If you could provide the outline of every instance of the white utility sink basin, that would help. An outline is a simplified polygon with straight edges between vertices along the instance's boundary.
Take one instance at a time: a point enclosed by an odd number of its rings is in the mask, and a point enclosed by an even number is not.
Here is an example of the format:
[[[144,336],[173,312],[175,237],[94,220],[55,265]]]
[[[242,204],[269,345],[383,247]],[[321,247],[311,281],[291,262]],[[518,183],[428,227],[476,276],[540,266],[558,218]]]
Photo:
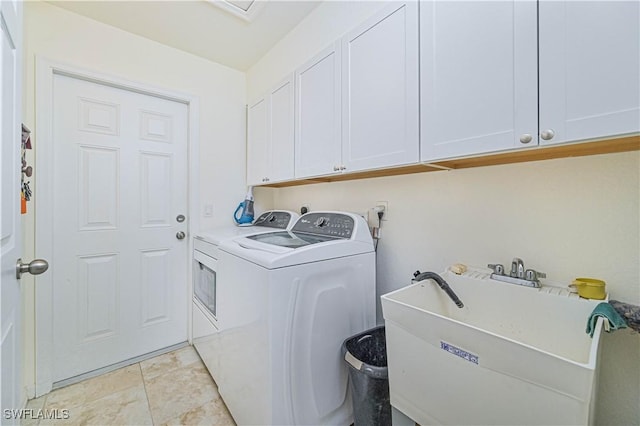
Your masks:
[[[603,319],[598,319],[593,339],[585,332],[588,317],[599,301],[582,299],[565,289],[554,287],[530,288],[489,279],[489,270],[473,269],[461,275],[448,272],[441,275],[464,303],[464,308],[458,308],[432,280],[421,281],[382,296],[382,307],[385,320],[391,404],[419,424],[450,424],[455,425],[502,424],[573,425],[593,423],[598,351]]]

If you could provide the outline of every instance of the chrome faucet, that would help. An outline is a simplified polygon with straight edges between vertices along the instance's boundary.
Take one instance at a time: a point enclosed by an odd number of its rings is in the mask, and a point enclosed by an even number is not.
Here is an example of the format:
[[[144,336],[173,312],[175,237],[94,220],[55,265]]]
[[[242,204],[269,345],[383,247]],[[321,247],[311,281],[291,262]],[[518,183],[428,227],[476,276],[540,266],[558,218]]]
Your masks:
[[[524,268],[524,264],[521,258],[514,258],[512,262],[511,267],[510,276],[516,278],[524,278],[525,273]]]
[[[501,281],[519,285],[537,288],[541,287],[539,280],[539,278],[546,278],[546,274],[532,269],[525,269],[523,260],[519,258],[514,258],[511,265],[511,269],[509,275],[505,275],[503,265],[499,264],[490,264],[487,266],[493,270],[490,278]]]
[[[428,279],[431,279],[436,282],[441,289],[445,291],[449,298],[455,303],[458,308],[463,308],[463,303],[453,291],[445,280],[441,276],[434,272],[426,272],[422,273],[419,271],[414,272],[414,279],[411,281],[420,281]]]

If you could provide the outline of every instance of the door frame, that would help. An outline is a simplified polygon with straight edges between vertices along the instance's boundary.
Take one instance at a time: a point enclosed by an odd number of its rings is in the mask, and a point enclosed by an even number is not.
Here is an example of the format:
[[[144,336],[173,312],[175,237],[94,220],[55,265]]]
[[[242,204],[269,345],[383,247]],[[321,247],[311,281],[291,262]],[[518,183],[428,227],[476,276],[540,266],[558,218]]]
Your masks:
[[[53,101],[53,83],[55,75],[61,75],[146,95],[154,96],[187,105],[188,121],[187,162],[188,172],[187,183],[188,187],[187,226],[188,235],[199,229],[199,221],[197,200],[199,192],[199,99],[193,95],[174,91],[54,61],[40,56],[36,56],[35,77],[36,81],[35,94],[35,102],[37,146],[35,155],[38,172],[35,177],[35,187],[38,193],[35,214],[35,252],[37,256],[46,259],[53,259],[53,163],[53,121],[52,117]],[[34,344],[35,356],[35,397],[51,392],[53,384],[53,273],[35,277],[35,340]],[[192,290],[192,238],[187,238],[187,283],[189,294]],[[191,342],[191,297],[188,297],[187,337]],[[55,265],[51,264],[51,270],[55,272]]]

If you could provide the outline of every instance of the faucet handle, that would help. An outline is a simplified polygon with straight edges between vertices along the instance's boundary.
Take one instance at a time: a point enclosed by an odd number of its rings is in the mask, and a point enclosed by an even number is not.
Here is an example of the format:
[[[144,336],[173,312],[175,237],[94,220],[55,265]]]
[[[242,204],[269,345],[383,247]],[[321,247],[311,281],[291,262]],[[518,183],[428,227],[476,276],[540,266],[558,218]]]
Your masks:
[[[525,277],[525,273],[524,264],[521,258],[514,258],[512,262],[511,267],[510,276],[512,277],[524,279]]]
[[[539,272],[532,269],[527,269],[525,273],[525,279],[531,281],[536,281],[536,282],[541,278],[546,278],[546,273]]]
[[[501,264],[488,264],[487,267],[492,269],[496,275],[503,275],[504,273],[504,266]]]

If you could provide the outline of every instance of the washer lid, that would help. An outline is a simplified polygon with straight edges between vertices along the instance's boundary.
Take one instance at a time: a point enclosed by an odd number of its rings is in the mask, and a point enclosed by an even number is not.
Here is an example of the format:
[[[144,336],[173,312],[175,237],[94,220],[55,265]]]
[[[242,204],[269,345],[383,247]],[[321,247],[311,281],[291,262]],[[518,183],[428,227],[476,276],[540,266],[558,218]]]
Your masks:
[[[246,238],[255,241],[267,244],[296,249],[297,248],[328,241],[336,240],[335,237],[292,232],[290,231],[283,231],[281,232],[277,232],[247,236]]]
[[[232,254],[269,269],[274,269],[366,253],[374,252],[373,242],[365,220],[360,216],[347,213],[331,212],[316,212],[303,215],[290,231],[281,231],[241,237],[223,242],[220,246],[221,250]],[[348,225],[347,229],[340,225]],[[300,232],[301,228],[308,232]],[[321,216],[324,220],[320,221]]]
[[[294,212],[282,210],[272,210],[263,212],[254,223],[248,226],[241,227],[236,224],[217,227],[204,232],[199,233],[194,237],[199,239],[219,246],[223,241],[245,235],[251,235],[259,233],[272,232],[278,229],[288,229],[293,226],[299,215]]]

